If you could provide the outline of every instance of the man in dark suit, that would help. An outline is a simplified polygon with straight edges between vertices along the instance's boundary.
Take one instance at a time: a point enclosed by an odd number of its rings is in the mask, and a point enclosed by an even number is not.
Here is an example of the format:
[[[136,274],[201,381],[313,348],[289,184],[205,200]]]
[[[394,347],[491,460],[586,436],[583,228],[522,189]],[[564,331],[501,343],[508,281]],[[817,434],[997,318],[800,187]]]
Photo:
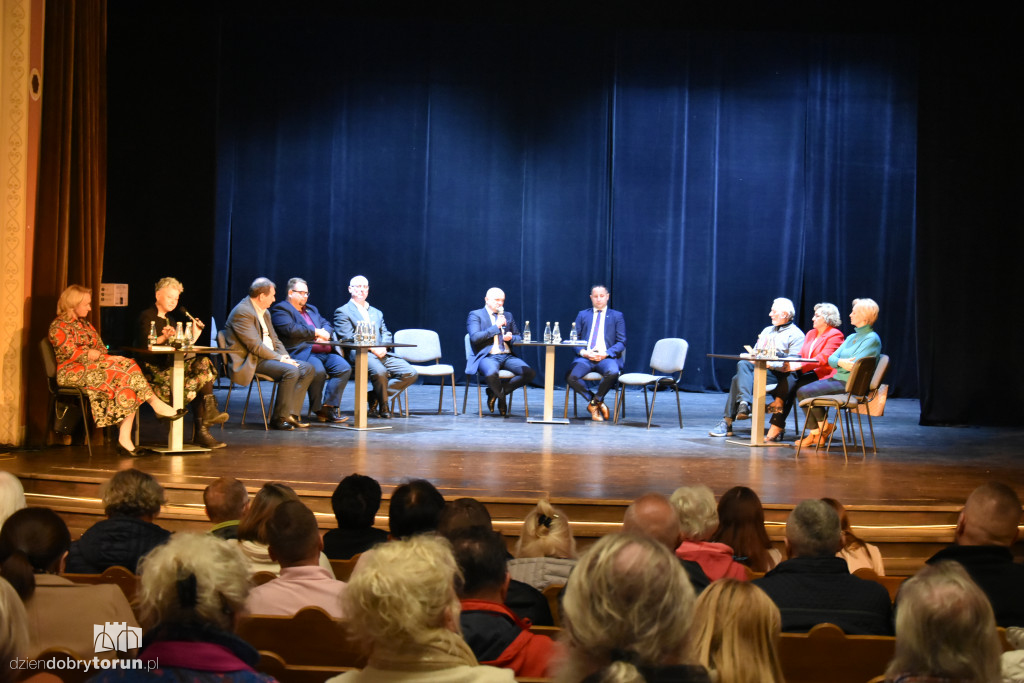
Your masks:
[[[467,321],[467,326],[473,357],[467,362],[466,375],[474,375],[478,372],[483,374],[487,383],[488,407],[493,414],[496,402],[501,415],[507,415],[506,395],[530,383],[536,375],[535,371],[515,355],[512,344],[522,339],[512,315],[504,310],[505,293],[497,287],[488,290],[485,296],[485,307],[470,312]],[[516,375],[503,387],[498,373],[503,369]]]
[[[251,284],[248,296],[236,305],[227,318],[224,330],[233,368],[233,382],[245,386],[251,382],[256,372],[270,376],[280,383],[272,414],[271,427],[280,430],[291,430],[298,426],[309,426],[298,419],[307,390],[314,377],[314,369],[311,364],[291,358],[275,332],[268,309],[275,302],[276,285],[266,277],[259,277]]]
[[[377,417],[387,419],[391,417],[388,407],[388,397],[396,395],[416,381],[418,374],[409,363],[384,347],[372,347],[368,355],[368,372],[373,388],[374,397],[369,406],[370,415],[376,410]],[[384,322],[382,312],[367,303],[369,288],[368,279],[359,275],[352,278],[349,285],[350,301],[334,311],[334,330],[338,338],[344,341],[354,340],[356,324],[363,321],[371,324],[378,341],[386,343],[393,340]],[[354,363],[355,351],[351,351],[349,362]]]
[[[609,418],[609,412],[604,402],[605,395],[614,386],[623,366],[626,337],[624,318],[621,312],[608,308],[610,293],[604,285],[595,285],[590,292],[592,307],[580,311],[574,323],[580,340],[587,342],[587,346],[579,350],[566,379],[569,386],[588,402],[587,409],[594,421],[602,421]],[[592,371],[601,374],[602,378],[596,392],[591,392],[580,379]]]
[[[331,340],[333,326],[318,311],[316,307],[308,303],[309,292],[306,280],[299,278],[291,278],[288,283],[287,300],[275,304],[271,310],[271,316],[274,328],[289,354],[292,358],[310,363],[314,368],[315,374],[308,391],[310,412],[319,422],[340,423],[348,420],[338,414],[338,408],[351,373],[351,365],[329,345],[323,343]]]

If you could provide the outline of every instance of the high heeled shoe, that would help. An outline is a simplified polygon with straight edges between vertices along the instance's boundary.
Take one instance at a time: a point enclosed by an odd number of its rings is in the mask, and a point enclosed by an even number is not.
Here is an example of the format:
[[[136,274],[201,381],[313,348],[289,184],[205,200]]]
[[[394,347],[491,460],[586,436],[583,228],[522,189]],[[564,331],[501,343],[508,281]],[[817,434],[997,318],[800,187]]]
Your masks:
[[[178,420],[185,416],[188,412],[187,408],[183,408],[178,410],[175,414],[167,416],[156,414],[157,419],[164,422],[169,422]]]

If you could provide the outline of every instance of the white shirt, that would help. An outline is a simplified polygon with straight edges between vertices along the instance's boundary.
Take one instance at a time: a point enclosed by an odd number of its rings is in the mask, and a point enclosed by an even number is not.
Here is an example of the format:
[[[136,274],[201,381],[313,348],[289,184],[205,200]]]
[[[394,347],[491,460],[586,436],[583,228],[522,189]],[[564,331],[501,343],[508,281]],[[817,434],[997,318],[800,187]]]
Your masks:
[[[499,330],[499,334],[494,335],[490,355],[499,354],[506,354],[508,351],[504,344],[504,341],[500,333],[500,328]],[[496,324],[496,319],[497,315],[495,312],[488,310],[488,311],[492,325]]]
[[[256,311],[258,320],[262,331],[262,344],[269,349],[276,352],[273,341],[271,337],[264,317],[266,310],[260,308],[256,301],[252,300],[253,305]]]

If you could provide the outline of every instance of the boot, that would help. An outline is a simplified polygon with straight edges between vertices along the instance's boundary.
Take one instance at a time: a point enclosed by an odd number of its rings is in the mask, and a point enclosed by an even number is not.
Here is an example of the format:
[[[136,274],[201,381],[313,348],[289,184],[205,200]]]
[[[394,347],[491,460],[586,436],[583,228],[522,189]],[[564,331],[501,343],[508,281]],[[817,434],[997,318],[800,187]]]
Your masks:
[[[226,447],[226,444],[217,440],[210,432],[205,419],[206,406],[202,407],[198,407],[194,412],[194,431],[192,440],[193,444],[207,448],[215,449]]]
[[[203,396],[204,423],[207,425],[216,425],[224,423],[229,419],[229,415],[225,412],[221,412],[218,406],[214,395],[211,393]]]

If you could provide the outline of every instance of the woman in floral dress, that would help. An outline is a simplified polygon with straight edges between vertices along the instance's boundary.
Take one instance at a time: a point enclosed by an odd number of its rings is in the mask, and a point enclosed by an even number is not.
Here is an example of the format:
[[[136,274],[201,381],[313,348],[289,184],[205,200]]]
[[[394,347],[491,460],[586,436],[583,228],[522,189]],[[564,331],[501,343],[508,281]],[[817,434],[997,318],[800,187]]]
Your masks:
[[[130,434],[136,412],[143,402],[149,403],[159,419],[167,420],[180,419],[186,411],[176,411],[156,396],[135,361],[121,356],[109,355],[98,333],[86,317],[91,310],[91,290],[79,285],[70,285],[60,296],[57,307],[57,317],[49,327],[49,340],[55,351],[57,363],[57,384],[61,386],[84,388],[89,397],[93,416],[98,428],[119,423],[118,452],[127,455],[137,455]]]

